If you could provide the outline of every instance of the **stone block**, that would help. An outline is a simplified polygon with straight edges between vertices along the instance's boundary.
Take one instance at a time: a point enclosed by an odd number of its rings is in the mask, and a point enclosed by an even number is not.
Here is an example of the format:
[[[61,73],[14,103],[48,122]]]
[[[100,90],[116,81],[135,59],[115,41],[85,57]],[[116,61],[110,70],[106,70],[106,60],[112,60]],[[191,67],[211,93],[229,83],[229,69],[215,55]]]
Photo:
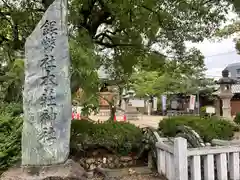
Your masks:
[[[68,160],[67,162],[63,164],[47,166],[23,167],[14,168],[10,169],[4,173],[3,174],[0,179],[3,180],[87,180],[87,174],[83,168],[77,163],[71,160]]]

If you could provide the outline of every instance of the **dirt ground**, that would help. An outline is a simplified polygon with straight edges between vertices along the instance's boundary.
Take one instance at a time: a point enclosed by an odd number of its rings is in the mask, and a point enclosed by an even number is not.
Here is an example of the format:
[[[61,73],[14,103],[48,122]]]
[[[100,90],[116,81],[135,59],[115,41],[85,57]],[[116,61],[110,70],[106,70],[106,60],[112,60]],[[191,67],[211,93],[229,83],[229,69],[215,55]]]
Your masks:
[[[131,123],[142,128],[145,127],[151,127],[157,129],[158,127],[159,122],[165,117],[161,116],[151,116],[143,115],[139,117],[139,120],[134,120],[128,121]],[[108,116],[91,116],[90,118],[96,121],[98,120],[103,121],[107,120],[108,118]]]
[[[160,177],[156,175],[127,175],[129,176],[117,177],[118,178],[114,177],[107,179],[102,178],[104,177],[94,177],[87,180],[167,180],[162,177]]]
[[[94,172],[91,177],[89,176],[88,180],[167,180],[164,178],[159,176],[159,175],[156,171],[152,171],[150,168],[146,167],[134,167],[136,168],[132,168],[114,169],[104,169],[106,170],[99,169],[99,170]],[[105,177],[106,176],[108,177]]]

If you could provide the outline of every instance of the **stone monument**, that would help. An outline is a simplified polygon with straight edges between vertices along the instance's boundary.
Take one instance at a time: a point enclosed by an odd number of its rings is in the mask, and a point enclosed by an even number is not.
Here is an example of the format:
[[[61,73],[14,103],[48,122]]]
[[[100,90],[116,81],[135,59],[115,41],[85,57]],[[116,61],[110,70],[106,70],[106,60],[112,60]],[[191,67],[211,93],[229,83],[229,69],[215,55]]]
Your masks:
[[[220,93],[217,95],[221,98],[222,102],[222,107],[223,117],[227,119],[232,119],[231,116],[231,99],[233,96],[233,94],[231,90],[232,89],[232,85],[236,83],[235,80],[234,80],[227,76],[229,76],[229,71],[227,70],[223,70],[222,73],[222,78],[218,80],[217,84],[221,85],[220,86]]]
[[[24,120],[22,136],[22,166],[19,168],[13,168],[2,175],[1,180],[32,180],[55,179],[73,179],[80,180],[85,179],[85,172],[80,165],[68,159],[69,155],[70,134],[71,120],[71,102],[70,79],[69,70],[70,66],[68,40],[67,27],[67,0],[55,0],[46,11],[43,17],[27,40],[25,46],[25,82],[23,95],[24,99],[23,107],[24,109]]]
[[[62,163],[67,160],[69,152],[69,147],[71,116],[71,101],[70,80],[69,69],[70,65],[67,28],[67,0],[56,0],[47,10],[33,32],[28,38],[25,44],[25,82],[23,95],[24,101],[24,121],[22,137],[22,165],[45,165]]]

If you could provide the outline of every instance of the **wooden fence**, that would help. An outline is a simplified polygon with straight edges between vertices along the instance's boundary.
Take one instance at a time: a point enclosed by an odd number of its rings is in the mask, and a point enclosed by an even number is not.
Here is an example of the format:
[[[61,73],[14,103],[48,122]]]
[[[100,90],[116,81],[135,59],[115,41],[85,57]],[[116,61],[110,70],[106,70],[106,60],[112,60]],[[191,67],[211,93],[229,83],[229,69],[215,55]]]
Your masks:
[[[240,180],[240,163],[239,159],[240,147],[240,141],[230,142],[226,141],[214,140],[215,145],[219,146],[211,147],[191,148],[187,148],[187,143],[186,139],[179,137],[181,138],[175,138],[173,144],[169,144],[163,139],[156,143],[157,152],[158,156],[158,172],[163,175],[169,180]]]

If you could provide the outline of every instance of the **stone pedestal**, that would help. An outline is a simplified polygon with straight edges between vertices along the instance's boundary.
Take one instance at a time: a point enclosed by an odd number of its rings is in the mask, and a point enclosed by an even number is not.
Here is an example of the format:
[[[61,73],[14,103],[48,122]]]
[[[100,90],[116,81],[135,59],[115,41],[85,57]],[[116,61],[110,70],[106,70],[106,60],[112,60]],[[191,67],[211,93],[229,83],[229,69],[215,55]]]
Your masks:
[[[214,102],[215,111],[217,116],[220,116],[221,113],[219,112],[221,111],[220,108],[221,108],[220,105],[220,100],[218,97]]]
[[[231,114],[231,99],[233,96],[233,94],[231,93],[220,93],[219,96],[221,98],[222,102],[222,109],[223,115],[221,115],[225,118],[230,119],[228,120],[232,119]]]
[[[127,110],[126,108],[125,115],[127,116],[127,120],[139,120],[139,112],[138,112],[136,107],[134,107],[127,105]]]
[[[223,117],[230,120],[231,118],[232,120],[231,113],[231,99],[233,96],[232,89],[232,85],[236,83],[236,81],[235,80],[230,78],[229,75],[229,71],[225,69],[225,70],[222,71],[222,78],[219,79],[217,83],[218,84],[220,85],[220,90],[219,94],[218,94],[222,101],[223,107],[222,105]]]
[[[26,167],[13,168],[4,173],[0,178],[2,180],[54,180],[87,180],[87,174],[83,168],[77,163],[69,159],[66,163],[58,165],[46,166]]]

